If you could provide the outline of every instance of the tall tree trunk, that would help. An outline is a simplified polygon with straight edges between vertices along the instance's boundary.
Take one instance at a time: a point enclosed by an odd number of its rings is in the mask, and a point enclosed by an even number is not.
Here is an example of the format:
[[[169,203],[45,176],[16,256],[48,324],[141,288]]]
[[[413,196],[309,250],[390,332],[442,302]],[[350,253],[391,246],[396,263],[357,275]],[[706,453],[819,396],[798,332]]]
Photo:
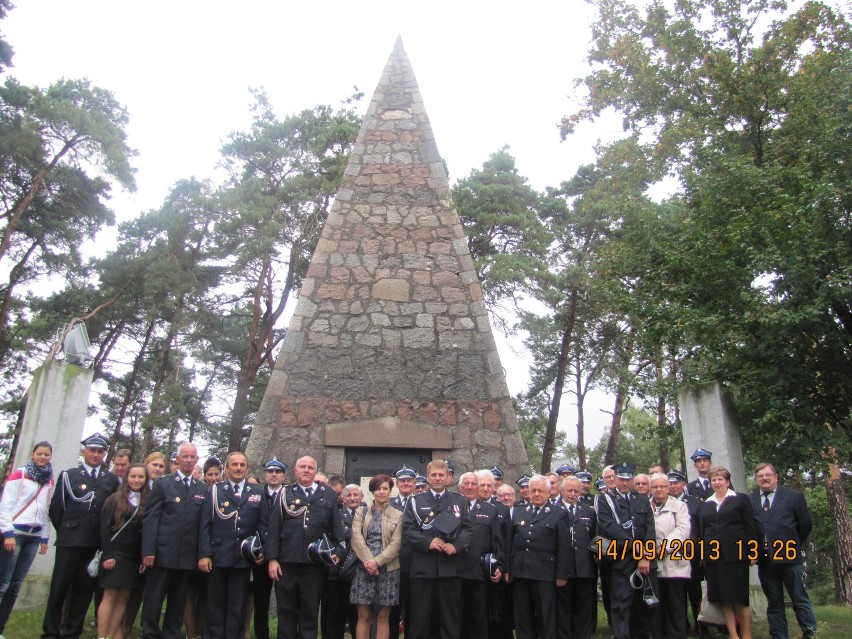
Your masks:
[[[834,462],[828,464],[828,475],[826,479],[826,492],[829,511],[834,530],[835,542],[835,549],[833,565],[835,592],[835,598],[838,604],[852,605],[852,522],[850,518],[846,494],[843,485],[841,473],[836,456],[831,452]]]
[[[553,397],[551,403],[543,446],[541,472],[546,474],[550,469],[554,450],[556,428],[568,365],[571,355],[570,348],[574,325],[576,320],[576,314],[579,292],[578,288],[573,288],[570,295],[568,308],[562,335],[562,339],[555,380]]]
[[[660,434],[659,447],[660,445],[660,455],[659,462],[664,469],[671,469],[670,462],[669,449],[667,439],[663,436],[666,429],[666,401],[665,396],[659,393],[657,403],[657,427]],[[655,368],[656,378],[659,386],[663,378],[663,370],[659,362],[655,362]]]
[[[632,374],[629,367],[635,345],[635,328],[631,327],[627,340],[624,351],[621,355],[622,364],[619,382],[616,393],[608,442],[603,465],[610,465],[616,463],[616,458],[621,428],[621,421],[628,397],[628,393]]]
[[[584,439],[584,431],[585,427],[584,416],[584,405],[585,393],[583,387],[583,381],[581,373],[581,369],[580,348],[574,347],[574,363],[576,375],[575,380],[575,387],[577,406],[577,437],[578,465],[580,469],[586,469],[586,455]]]

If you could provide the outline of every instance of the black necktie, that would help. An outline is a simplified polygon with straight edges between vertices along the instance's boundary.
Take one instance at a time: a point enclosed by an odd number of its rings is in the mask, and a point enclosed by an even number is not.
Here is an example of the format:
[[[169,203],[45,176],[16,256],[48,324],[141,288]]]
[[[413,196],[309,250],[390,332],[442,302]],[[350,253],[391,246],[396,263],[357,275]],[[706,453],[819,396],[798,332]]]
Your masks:
[[[234,497],[238,497],[239,495],[240,488],[239,484],[236,484],[236,482],[233,486],[234,493]]]
[[[312,494],[312,487],[308,487],[304,489],[304,491],[306,496],[309,500]]]
[[[270,502],[274,502],[274,501],[277,496],[277,491],[275,491],[273,492],[268,494],[268,497]]]
[[[91,472],[91,476],[93,481],[96,481],[97,479],[97,469],[95,468],[93,468]]]
[[[764,512],[765,512],[769,511],[770,507],[769,495],[774,491],[763,491],[763,508]]]
[[[183,479],[184,484],[187,489],[190,487],[190,477],[184,477],[184,481]]]
[[[709,489],[709,481],[707,480],[703,480],[701,481],[704,491],[708,491]]]
[[[441,500],[442,496],[442,494],[436,494],[435,497],[435,502],[439,504]]]
[[[574,521],[575,517],[575,507],[574,505],[570,505],[569,507],[569,511],[572,522]]]

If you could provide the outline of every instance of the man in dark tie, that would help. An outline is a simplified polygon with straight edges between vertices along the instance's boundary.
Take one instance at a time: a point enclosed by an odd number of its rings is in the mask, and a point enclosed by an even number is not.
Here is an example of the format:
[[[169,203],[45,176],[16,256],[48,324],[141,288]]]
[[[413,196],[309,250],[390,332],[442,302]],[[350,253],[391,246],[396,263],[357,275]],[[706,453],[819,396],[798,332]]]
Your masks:
[[[558,602],[557,622],[559,639],[590,639],[595,629],[597,611],[596,600],[597,566],[589,550],[589,546],[597,531],[597,517],[593,507],[581,502],[582,481],[577,477],[568,476],[561,481],[562,506],[567,512],[571,527],[571,543],[568,562],[568,578],[566,586],[557,590]]]
[[[685,503],[689,512],[691,529],[690,538],[698,548],[698,543],[701,538],[701,507],[703,502],[699,497],[687,494],[685,490],[687,478],[685,473],[678,469],[672,469],[667,476],[669,483],[669,494],[676,499]],[[697,617],[700,611],[700,606],[702,598],[702,588],[701,583],[704,579],[704,573],[701,557],[696,552],[691,561],[691,575],[687,587],[687,596],[693,616],[693,625],[696,636],[706,635],[706,627],[698,622]]]
[[[611,625],[615,639],[650,636],[652,615],[644,605],[641,589],[635,591],[631,584],[631,577],[636,571],[651,582],[657,593],[656,580],[656,560],[637,559],[633,552],[633,544],[656,543],[654,516],[648,499],[631,490],[635,465],[620,462],[614,469],[618,483],[616,490],[598,497],[597,511],[598,521],[598,534],[610,541],[600,552],[609,574],[610,608]]]
[[[399,633],[400,618],[402,617],[405,629],[410,627],[411,602],[410,595],[410,549],[403,538],[403,543],[400,553],[400,594],[399,605],[392,606],[389,617],[389,639],[398,639]],[[417,474],[414,470],[404,466],[395,473],[398,495],[390,499],[390,505],[404,513],[415,492]]]
[[[529,482],[530,504],[522,508],[516,506],[514,510],[510,559],[506,575],[513,588],[515,626],[517,639],[556,639],[557,615],[557,589],[566,586],[568,574],[568,557],[571,544],[570,522],[565,510],[548,502],[549,480],[542,475],[534,475]]]
[[[712,465],[712,452],[699,447],[690,457],[693,462],[694,467],[699,476],[697,479],[689,483],[686,490],[688,494],[698,497],[703,501],[713,494],[713,490],[710,484],[709,472]]]
[[[247,456],[240,452],[231,452],[226,459],[225,466],[226,479],[210,487],[205,497],[199,528],[198,569],[207,574],[207,617],[209,632],[205,636],[209,639],[230,639],[242,636],[245,604],[249,587],[252,566],[259,562],[245,558],[241,548],[242,542],[257,533],[263,504],[263,489],[246,481],[249,469]]]
[[[460,611],[462,574],[464,569],[462,554],[471,542],[471,524],[468,501],[463,497],[448,490],[448,466],[443,460],[432,460],[427,467],[428,490],[416,496],[405,512],[403,535],[411,549],[411,575],[410,582],[412,606],[411,628],[406,630],[406,636],[411,632],[411,639],[435,639],[431,632],[433,617],[440,628],[440,639],[457,639],[461,636]]]
[[[269,523],[275,510],[278,506],[276,501],[283,486],[284,479],[288,466],[273,456],[264,466],[266,484],[262,500],[261,517],[258,530],[264,549],[267,545]],[[269,577],[267,564],[263,563],[253,567],[254,632],[256,639],[270,639],[269,624],[269,613],[271,592],[274,583]]]
[[[336,552],[340,552],[345,535],[335,491],[315,481],[317,473],[317,462],[313,457],[305,456],[298,459],[294,467],[296,483],[288,487],[278,498],[279,507],[273,514],[270,522],[266,552],[269,562],[269,577],[277,582],[276,597],[278,609],[278,636],[283,639],[316,639],[318,632],[318,614],[326,571],[325,566],[310,562],[308,547],[325,535],[332,543],[337,545]]]
[[[98,432],[81,441],[83,463],[78,467],[62,471],[57,479],[56,486],[49,508],[49,518],[56,531],[56,554],[44,619],[42,639],[80,638],[86,614],[98,581],[89,575],[86,568],[100,546],[100,514],[105,500],[119,488],[120,480],[116,475],[105,469],[103,463],[110,441]]]
[[[812,520],[803,494],[797,490],[779,485],[778,474],[772,464],[762,463],[756,467],[755,476],[758,487],[750,496],[758,530],[758,537],[763,540],[764,547],[758,561],[759,580],[767,599],[767,617],[772,639],[789,639],[784,600],[784,588],[790,598],[797,621],[802,631],[803,638],[810,639],[815,636],[817,625],[813,609],[804,585],[802,549],[812,528]]]
[[[143,526],[141,555],[146,574],[142,620],[142,631],[146,639],[179,639],[184,617],[186,593],[197,567],[198,547],[198,534],[207,485],[191,477],[198,458],[196,445],[184,442],[178,449],[178,471],[155,480],[147,502]],[[167,602],[161,630],[160,619],[164,601]]]

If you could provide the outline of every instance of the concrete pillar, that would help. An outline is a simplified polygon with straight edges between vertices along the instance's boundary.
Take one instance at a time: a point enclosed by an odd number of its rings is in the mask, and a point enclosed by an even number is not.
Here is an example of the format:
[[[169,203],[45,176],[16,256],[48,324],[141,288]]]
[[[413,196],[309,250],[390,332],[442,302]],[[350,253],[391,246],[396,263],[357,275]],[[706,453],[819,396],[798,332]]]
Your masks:
[[[83,431],[93,377],[93,370],[51,359],[47,361],[35,372],[29,393],[18,447],[15,457],[15,468],[23,466],[30,458],[34,444],[40,441],[49,441],[53,446],[52,464],[55,476],[62,470],[78,465]],[[51,544],[47,554],[37,556],[22,586],[16,605],[20,609],[43,607],[47,600],[54,561],[55,530],[51,530]]]
[[[744,463],[742,443],[731,405],[720,384],[714,382],[681,391],[679,395],[679,401],[684,449],[687,458],[699,447],[711,452],[713,464],[727,468],[731,474],[731,480],[736,491],[745,493],[749,492]],[[750,599],[753,615],[764,616],[766,608],[766,600],[760,586],[756,567],[752,567],[750,574]],[[695,480],[698,476],[693,465],[689,462],[687,472],[690,480]]]

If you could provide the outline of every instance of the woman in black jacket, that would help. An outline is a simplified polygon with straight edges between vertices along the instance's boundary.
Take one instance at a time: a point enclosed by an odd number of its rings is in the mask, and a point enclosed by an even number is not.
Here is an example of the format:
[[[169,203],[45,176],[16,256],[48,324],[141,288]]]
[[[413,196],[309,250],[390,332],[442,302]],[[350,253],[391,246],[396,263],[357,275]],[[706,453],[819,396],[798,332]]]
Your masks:
[[[104,590],[102,601],[98,609],[98,636],[124,639],[122,621],[131,592],[139,586],[144,570],[141,561],[141,544],[142,522],[146,500],[149,492],[147,471],[144,464],[136,463],[129,467],[124,481],[116,492],[108,498],[104,505],[101,520],[101,547],[102,551],[99,584]]]
[[[713,493],[702,505],[702,539],[707,581],[707,600],[721,605],[730,639],[751,639],[751,614],[749,606],[749,565],[755,563],[750,556],[757,543],[757,530],[752,506],[747,494],[737,493],[733,490],[729,471],[722,466],[710,469],[709,476]],[[740,634],[737,636],[737,620],[740,625]]]

